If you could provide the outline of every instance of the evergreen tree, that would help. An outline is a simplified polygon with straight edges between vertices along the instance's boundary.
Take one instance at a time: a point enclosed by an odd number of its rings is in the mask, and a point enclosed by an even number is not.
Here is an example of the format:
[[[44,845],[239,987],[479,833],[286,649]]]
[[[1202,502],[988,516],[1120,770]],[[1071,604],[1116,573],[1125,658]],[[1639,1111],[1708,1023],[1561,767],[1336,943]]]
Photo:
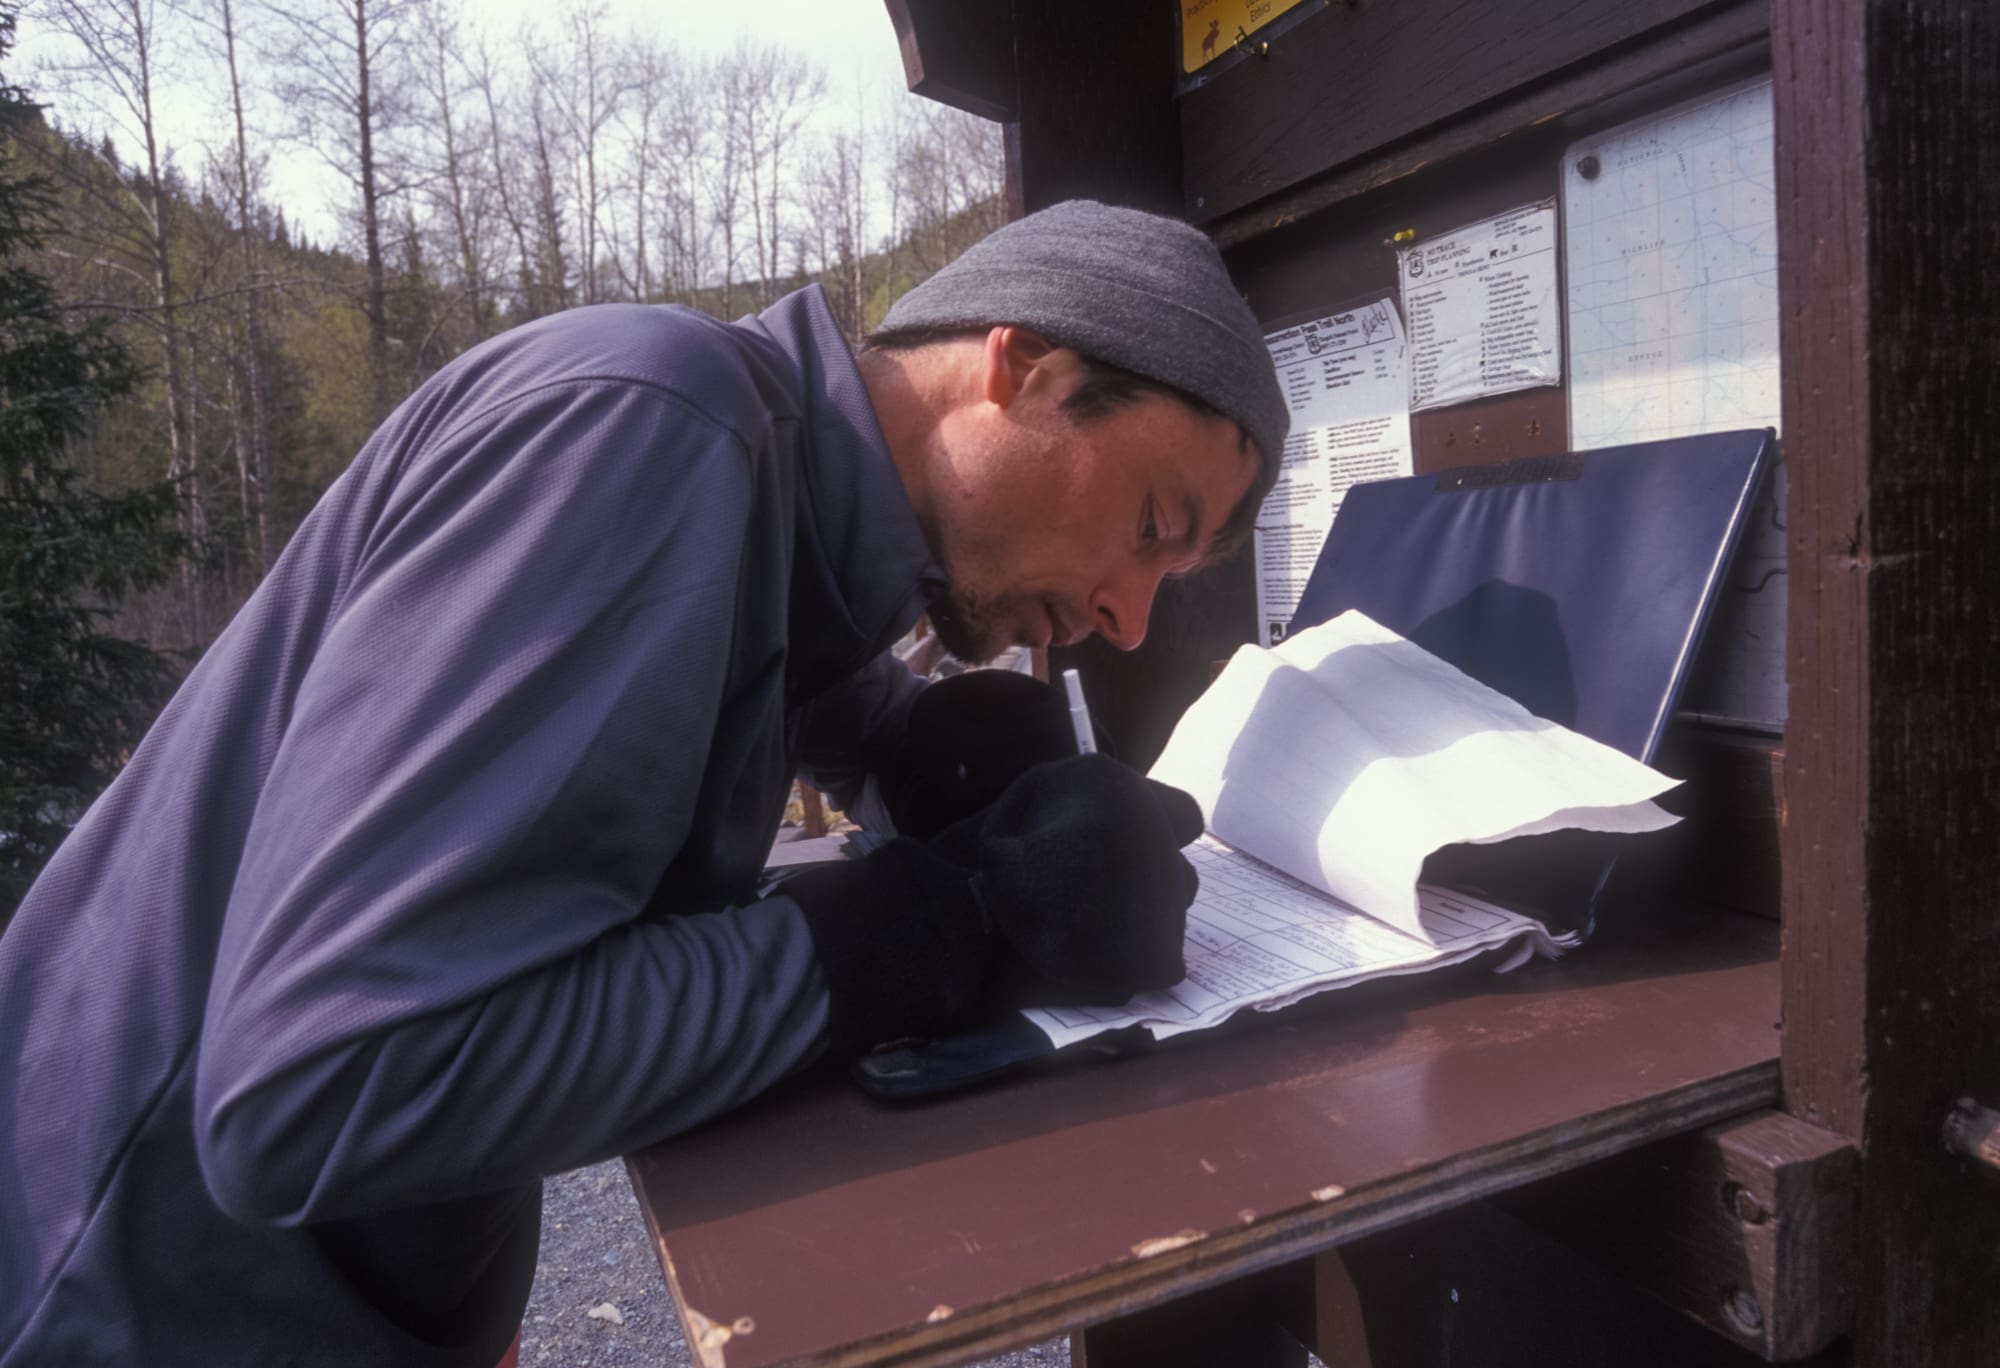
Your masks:
[[[133,391],[140,378],[131,355],[100,323],[72,325],[51,285],[26,260],[50,226],[52,198],[45,180],[15,171],[14,141],[38,123],[38,107],[0,75],[0,926],[8,919],[33,878],[85,807],[114,775],[172,685],[170,661],[145,645],[104,632],[105,622],[126,592],[164,581],[179,551],[172,486],[164,483],[114,494],[89,490],[69,460],[74,442],[87,435],[100,409]],[[12,46],[14,19],[0,12],[0,62]]]

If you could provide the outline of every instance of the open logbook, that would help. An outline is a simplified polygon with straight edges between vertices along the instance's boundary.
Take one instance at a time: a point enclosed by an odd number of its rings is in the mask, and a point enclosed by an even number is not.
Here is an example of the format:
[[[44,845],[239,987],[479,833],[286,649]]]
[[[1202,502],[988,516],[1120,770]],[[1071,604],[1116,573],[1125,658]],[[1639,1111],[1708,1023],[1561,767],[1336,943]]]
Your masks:
[[[1157,1037],[1213,1026],[1243,1008],[1276,1009],[1318,992],[1376,978],[1429,971],[1496,951],[1500,968],[1559,954],[1574,938],[1489,901],[1419,882],[1425,858],[1454,843],[1489,843],[1569,829],[1638,834],[1677,821],[1651,800],[1676,783],[1618,750],[1542,718],[1366,617],[1351,610],[1268,649],[1245,645],[1182,720],[1150,774],[1193,794],[1203,809],[1208,833],[1188,852],[1201,878],[1200,892],[1188,916],[1185,981],[1170,990],[1142,995],[1115,1009],[1035,1009],[1025,1015],[1059,1047],[1108,1030],[1141,1025]]]

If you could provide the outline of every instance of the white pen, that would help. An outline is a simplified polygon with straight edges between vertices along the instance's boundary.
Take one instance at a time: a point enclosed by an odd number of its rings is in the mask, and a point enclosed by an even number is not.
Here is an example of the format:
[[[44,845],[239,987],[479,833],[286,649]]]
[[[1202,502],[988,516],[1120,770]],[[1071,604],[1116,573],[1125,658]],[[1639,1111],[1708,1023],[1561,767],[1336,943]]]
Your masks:
[[[1078,671],[1072,667],[1063,671],[1064,683],[1068,698],[1070,719],[1073,727],[1079,754],[1094,754],[1096,750],[1093,728]]]

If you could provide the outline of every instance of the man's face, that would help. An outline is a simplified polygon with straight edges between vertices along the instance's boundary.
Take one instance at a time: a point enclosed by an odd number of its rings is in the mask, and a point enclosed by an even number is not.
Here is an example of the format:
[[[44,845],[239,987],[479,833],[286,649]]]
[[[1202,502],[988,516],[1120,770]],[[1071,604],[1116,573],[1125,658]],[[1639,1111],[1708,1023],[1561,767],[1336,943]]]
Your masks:
[[[1141,644],[1160,580],[1202,564],[1218,529],[1252,483],[1256,459],[1230,420],[1203,416],[1166,396],[1145,395],[1114,411],[1079,423],[1060,409],[1083,375],[1074,354],[1031,343],[1029,364],[1002,356],[996,364],[1013,367],[992,401],[952,414],[940,427],[945,473],[933,482],[926,524],[950,584],[946,598],[932,605],[931,618],[944,645],[962,659],[986,659],[1011,645],[1044,646],[1079,641],[1094,631],[1126,651]]]

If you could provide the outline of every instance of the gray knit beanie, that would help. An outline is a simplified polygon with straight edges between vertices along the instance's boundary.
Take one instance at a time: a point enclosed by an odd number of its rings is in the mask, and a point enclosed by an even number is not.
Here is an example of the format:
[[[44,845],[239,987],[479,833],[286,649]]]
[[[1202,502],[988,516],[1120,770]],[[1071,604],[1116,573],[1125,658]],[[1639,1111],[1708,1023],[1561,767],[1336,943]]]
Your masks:
[[[1051,342],[1184,392],[1211,405],[1243,427],[1274,466],[1291,418],[1257,320],[1234,288],[1215,246],[1201,231],[1176,219],[1086,200],[1071,200],[1051,206],[998,229],[895,302],[883,320],[882,331],[942,327],[971,329],[1008,324],[1029,328]]]

